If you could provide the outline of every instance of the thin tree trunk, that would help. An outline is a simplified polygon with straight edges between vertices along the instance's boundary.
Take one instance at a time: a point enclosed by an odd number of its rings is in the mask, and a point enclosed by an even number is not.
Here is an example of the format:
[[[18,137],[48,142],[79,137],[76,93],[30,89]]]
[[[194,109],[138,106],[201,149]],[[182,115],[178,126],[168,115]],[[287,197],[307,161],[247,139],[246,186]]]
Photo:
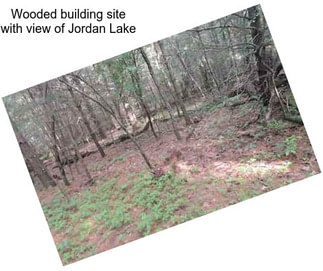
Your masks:
[[[64,148],[66,148],[66,155],[63,156],[63,159],[65,159],[71,175],[72,183],[75,180],[74,175],[72,168],[70,159],[68,158],[72,156],[70,151],[69,146],[68,146]],[[58,145],[62,146],[65,143],[63,142],[67,142],[67,140],[62,131],[62,128],[61,128],[59,133],[61,138],[62,143]],[[63,125],[61,126],[64,127],[64,125],[62,121],[59,122]],[[59,139],[56,141],[59,142]],[[65,155],[65,152],[64,153]]]
[[[52,145],[52,151],[53,149],[55,159],[58,165],[59,170],[62,178],[65,185],[69,187],[70,183],[67,178],[66,175],[63,164],[60,157],[59,152],[58,146],[57,139],[55,131],[55,120],[56,122],[54,115],[52,115],[52,128],[51,126],[52,137],[54,141]]]
[[[90,103],[86,100],[85,99],[85,104],[89,112],[94,124],[96,127],[101,138],[106,138],[106,135],[102,127],[102,123],[101,122],[96,115],[93,109],[93,108]],[[85,69],[87,72],[87,76],[91,85],[93,85],[92,79],[90,74],[89,69]]]
[[[141,147],[133,136],[129,133],[127,129],[116,116],[111,107],[103,98],[97,91],[94,87],[90,85],[83,79],[79,77],[74,75],[77,78],[88,85],[94,92],[96,94],[100,97],[105,104],[104,106],[102,103],[86,94],[82,92],[75,88],[74,88],[78,93],[87,98],[91,100],[97,104],[113,117],[118,124],[124,131],[137,148],[139,152],[143,158],[149,168],[149,169],[153,170],[153,167],[150,162],[147,156]],[[67,81],[60,80],[60,82],[61,82],[67,86],[69,90],[73,87],[66,82]]]
[[[15,125],[13,121],[11,121],[13,127],[20,146],[22,152],[28,168],[33,171],[38,178],[45,189],[49,187],[49,185],[53,187],[57,185],[50,175],[45,165],[39,160],[38,156],[34,150],[32,146],[31,147],[27,141],[18,130]]]
[[[213,83],[217,88],[217,89],[220,94],[220,90],[219,85],[216,79],[216,76],[209,62],[206,51],[205,52],[205,47],[200,34],[200,31],[197,31],[197,35],[200,43],[201,45],[204,61],[208,69],[208,71],[211,75],[211,80],[212,78]]]
[[[75,154],[80,162],[82,167],[84,170],[88,179],[88,182],[91,182],[92,178],[90,174],[86,164],[84,162],[83,158],[78,149],[77,145],[73,139],[73,144],[72,142],[75,152]],[[68,129],[69,136],[72,138],[73,138],[71,131],[71,129]]]
[[[175,124],[172,112],[171,113],[171,108],[169,104],[163,96],[161,92],[161,90],[156,78],[155,74],[153,70],[149,60],[146,54],[142,48],[140,48],[140,52],[147,66],[152,79],[164,104],[170,116],[172,125],[173,131],[177,139],[177,140],[181,140],[181,136],[178,131]]]
[[[179,50],[176,46],[172,45],[175,50],[176,50],[176,54],[177,58],[184,69],[186,73],[195,87],[198,89],[202,97],[205,97],[205,95],[200,85],[194,77],[192,73],[189,70],[184,60],[181,55],[180,51]]]
[[[150,112],[145,103],[142,96],[142,87],[140,82],[139,75],[137,70],[137,66],[135,56],[133,50],[131,55],[134,66],[135,64],[136,70],[133,72],[129,70],[129,71],[133,85],[134,84],[136,91],[135,90],[135,95],[137,99],[139,102],[140,106],[145,113],[148,119],[149,125],[153,134],[155,138],[158,138],[153,125],[151,116]]]
[[[85,100],[85,105],[88,110],[89,113],[91,118],[92,119],[94,124],[97,129],[98,133],[101,139],[106,137],[106,135],[102,127],[101,121],[98,118],[94,112],[93,108],[87,100]]]
[[[248,14],[251,19],[252,17],[252,19],[250,26],[254,27],[251,31],[251,35],[256,48],[255,55],[257,66],[258,80],[255,85],[256,89],[260,92],[264,92],[265,95],[263,95],[264,99],[264,103],[265,105],[269,104],[271,96],[271,92],[268,88],[268,77],[267,70],[262,63],[263,63],[263,59],[261,53],[261,49],[264,42],[264,34],[262,28],[263,23],[260,14],[258,14],[259,10],[258,12],[257,6],[255,6],[248,9]]]
[[[145,112],[148,118],[149,124],[151,128],[151,130],[155,138],[159,138],[158,137],[155,131],[152,121],[150,113],[147,107],[143,101],[141,101],[141,105]]]
[[[230,28],[226,28],[228,34],[228,38],[229,44],[228,43],[232,56],[232,63],[233,61],[235,75],[239,88],[241,87],[240,82],[240,77],[238,75],[239,72],[238,67],[237,60],[236,62],[234,47],[231,45],[233,44],[232,41],[231,32]],[[236,95],[240,94],[238,93],[239,89],[236,90]]]
[[[77,160],[80,158],[77,156],[76,155],[77,143],[72,131],[71,124],[69,123],[68,122],[67,127],[68,134],[72,143],[74,151],[75,151],[75,155],[73,155],[74,164],[76,169],[76,171],[79,175],[80,173],[80,172],[79,168],[77,164]]]
[[[149,125],[153,134],[155,138],[159,138],[158,137],[155,131],[152,120],[150,112],[145,103],[142,97],[136,94],[136,96],[139,101],[139,103],[141,107],[145,113],[148,119]],[[134,81],[135,80],[132,76],[132,80]]]
[[[162,44],[159,40],[157,43],[155,43],[159,48],[161,52],[161,56],[165,65],[170,82],[173,88],[175,94],[176,100],[180,106],[182,112],[187,126],[191,124],[191,121],[188,114],[187,113],[185,105],[183,101],[180,96],[180,93],[175,82],[175,79],[171,71],[169,63],[166,57],[165,56],[164,49]]]
[[[105,153],[103,149],[99,143],[95,133],[94,133],[86,116],[85,115],[84,111],[82,109],[81,105],[76,99],[74,95],[73,91],[69,86],[68,90],[76,107],[81,115],[81,116],[88,131],[91,137],[100,153],[102,157],[105,157]]]

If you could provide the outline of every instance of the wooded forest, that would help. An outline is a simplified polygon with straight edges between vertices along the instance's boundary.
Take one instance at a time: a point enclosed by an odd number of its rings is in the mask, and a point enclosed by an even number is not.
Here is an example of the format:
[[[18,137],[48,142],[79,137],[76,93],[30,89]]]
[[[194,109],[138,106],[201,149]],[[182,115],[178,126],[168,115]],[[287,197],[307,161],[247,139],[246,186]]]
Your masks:
[[[63,263],[67,264],[236,203],[315,174],[320,171],[301,119],[298,109],[260,6],[255,6],[247,9],[73,72],[3,98],[10,119],[27,166]]]

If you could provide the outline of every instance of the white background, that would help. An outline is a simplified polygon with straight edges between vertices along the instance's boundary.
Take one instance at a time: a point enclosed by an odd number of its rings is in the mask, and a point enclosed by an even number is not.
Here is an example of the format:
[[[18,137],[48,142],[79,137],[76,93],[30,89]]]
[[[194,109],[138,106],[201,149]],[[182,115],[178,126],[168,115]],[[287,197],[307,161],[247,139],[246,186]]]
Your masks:
[[[322,254],[323,250],[322,216],[323,202],[322,175],[318,175],[211,214],[67,266],[63,268],[29,176],[2,102],[0,108],[1,131],[0,148],[1,165],[0,212],[0,269],[7,270],[222,270],[323,270]],[[136,25],[138,33],[130,35],[33,35],[0,35],[0,96],[4,96],[135,48],[251,6],[259,2],[242,0],[208,1],[176,1],[172,0],[152,1],[60,1],[13,1],[0,1],[0,24],[8,24],[11,20],[10,8],[38,9],[43,8],[86,8],[108,10],[115,8],[124,9],[127,14],[126,23]],[[260,1],[295,97],[312,144],[321,167],[323,161],[322,134],[322,27],[320,1],[267,1]]]

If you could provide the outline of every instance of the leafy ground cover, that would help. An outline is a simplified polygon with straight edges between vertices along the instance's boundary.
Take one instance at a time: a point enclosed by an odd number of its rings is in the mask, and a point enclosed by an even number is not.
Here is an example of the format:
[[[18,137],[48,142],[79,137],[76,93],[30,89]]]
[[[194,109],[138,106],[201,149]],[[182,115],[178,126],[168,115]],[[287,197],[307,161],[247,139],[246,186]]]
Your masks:
[[[249,124],[250,115],[255,113],[255,106],[249,103],[236,108],[224,107],[220,105],[195,107],[191,112],[192,116],[199,116],[200,121],[189,128],[185,127],[183,120],[178,119],[178,125],[184,139],[177,142],[166,121],[159,123],[161,137],[156,141],[148,130],[137,138],[153,163],[163,174],[156,178],[146,168],[141,158],[130,141],[125,141],[120,144],[109,146],[109,155],[102,159],[97,153],[85,158],[94,179],[94,185],[88,186],[85,182],[86,178],[82,173],[76,176],[77,181],[64,191],[70,196],[68,201],[56,187],[39,193],[39,197],[63,263],[67,264],[126,243],[139,238],[250,198],[316,174],[320,171],[304,128],[305,127],[278,119],[267,122],[260,121]],[[51,169],[54,175],[56,169]]]

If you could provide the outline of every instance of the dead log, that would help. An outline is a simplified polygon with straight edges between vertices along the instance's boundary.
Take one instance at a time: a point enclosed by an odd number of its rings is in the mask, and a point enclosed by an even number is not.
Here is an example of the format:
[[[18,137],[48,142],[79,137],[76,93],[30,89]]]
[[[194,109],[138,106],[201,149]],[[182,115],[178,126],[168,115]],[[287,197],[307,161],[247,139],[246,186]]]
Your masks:
[[[105,147],[110,146],[110,145],[120,143],[128,139],[130,139],[129,135],[125,134],[122,134],[115,139],[104,144]],[[61,164],[64,165],[73,164],[74,162],[79,160],[78,156],[75,154],[72,155],[74,156],[69,156],[67,159],[66,157],[61,159]],[[144,126],[133,133],[131,135],[135,137],[149,129],[149,121],[147,121]],[[84,158],[93,154],[97,152],[98,150],[94,149],[96,150],[90,150],[92,151],[87,150],[84,152],[79,153],[81,154],[82,158]],[[48,166],[50,165],[55,162],[49,162],[48,160],[47,165]],[[56,164],[51,168],[54,169],[58,167],[58,165]]]
[[[122,134],[114,140],[110,141],[106,143],[105,144],[106,147],[112,145],[112,144],[116,144],[124,141],[131,138],[130,137],[130,136],[126,134]],[[147,130],[148,130],[149,126],[149,121],[147,121],[143,127],[130,135],[134,136],[134,137],[139,135],[140,134],[141,134]]]

